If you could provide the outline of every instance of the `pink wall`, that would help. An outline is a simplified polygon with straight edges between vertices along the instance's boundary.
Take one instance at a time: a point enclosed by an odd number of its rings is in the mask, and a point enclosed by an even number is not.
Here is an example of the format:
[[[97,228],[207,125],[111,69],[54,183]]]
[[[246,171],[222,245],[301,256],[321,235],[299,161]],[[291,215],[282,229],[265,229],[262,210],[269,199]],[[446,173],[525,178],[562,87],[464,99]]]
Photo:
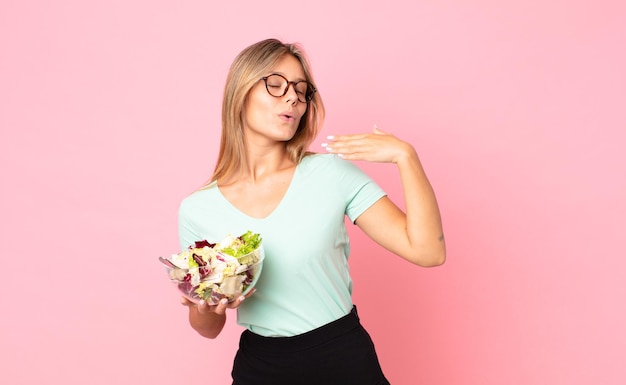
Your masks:
[[[448,263],[437,269],[420,269],[389,255],[354,230],[353,265],[357,305],[377,344],[383,366],[394,385],[625,384],[625,220],[626,62],[626,13],[622,2],[608,0],[563,2],[463,0],[425,1],[318,1],[314,2],[250,1],[3,1],[0,6],[0,152],[2,187],[0,234],[3,258],[0,370],[3,384],[159,384],[188,383],[227,384],[239,328],[231,322],[217,341],[202,340],[186,324],[186,313],[155,258],[177,250],[176,211],[180,199],[208,178],[216,157],[221,92],[227,68],[236,53],[249,43],[272,36],[305,44],[329,112],[323,135],[369,130],[373,123],[415,143],[440,200],[449,248]],[[399,181],[390,166],[361,164],[396,198],[400,197]]]

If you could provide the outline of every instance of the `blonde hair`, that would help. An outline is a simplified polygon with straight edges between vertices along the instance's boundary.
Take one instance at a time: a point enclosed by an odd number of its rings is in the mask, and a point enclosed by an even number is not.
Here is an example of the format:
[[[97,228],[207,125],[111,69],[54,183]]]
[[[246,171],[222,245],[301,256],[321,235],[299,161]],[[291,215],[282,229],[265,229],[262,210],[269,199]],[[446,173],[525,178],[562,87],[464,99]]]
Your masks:
[[[222,112],[222,128],[220,148],[216,166],[213,175],[208,183],[213,183],[219,179],[242,170],[246,163],[246,156],[243,135],[243,118],[245,101],[251,88],[264,76],[268,74],[285,55],[293,55],[301,64],[307,81],[314,84],[309,62],[302,48],[297,44],[283,43],[276,39],[266,39],[244,49],[235,59],[230,68],[226,82],[223,99]],[[285,144],[288,155],[293,162],[299,163],[304,156],[308,154],[307,149],[318,133],[323,122],[325,110],[319,93],[315,92],[302,117],[295,135]]]

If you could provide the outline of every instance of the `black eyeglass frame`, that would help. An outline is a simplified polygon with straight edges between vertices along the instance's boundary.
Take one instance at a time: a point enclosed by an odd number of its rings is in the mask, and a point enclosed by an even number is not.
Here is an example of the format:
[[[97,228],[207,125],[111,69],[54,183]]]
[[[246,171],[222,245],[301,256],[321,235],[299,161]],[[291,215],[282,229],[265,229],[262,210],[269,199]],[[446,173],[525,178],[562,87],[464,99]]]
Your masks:
[[[307,103],[311,101],[314,95],[317,91],[314,85],[306,80],[299,81],[295,82],[294,81],[290,81],[282,75],[274,73],[267,76],[262,77],[261,80],[263,80],[265,84],[267,92],[272,96],[279,98],[284,96],[288,91],[290,84],[296,93],[298,101],[302,103]],[[278,76],[284,79],[287,84],[282,94],[280,95],[274,95],[270,92],[267,80],[271,76]],[[301,100],[298,93],[296,89],[296,85],[303,82],[307,84],[307,92],[305,96],[305,101]]]

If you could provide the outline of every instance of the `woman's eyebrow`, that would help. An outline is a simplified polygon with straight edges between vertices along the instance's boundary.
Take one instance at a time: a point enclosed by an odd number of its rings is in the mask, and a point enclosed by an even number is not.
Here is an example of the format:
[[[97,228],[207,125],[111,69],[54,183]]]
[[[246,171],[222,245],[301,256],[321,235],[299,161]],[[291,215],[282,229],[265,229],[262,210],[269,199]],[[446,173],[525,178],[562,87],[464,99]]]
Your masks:
[[[289,79],[287,75],[281,72],[273,72],[269,74],[272,75],[280,75],[288,79],[288,81],[292,81],[291,79]],[[307,79],[305,78],[296,78],[294,81],[296,82],[307,81]]]

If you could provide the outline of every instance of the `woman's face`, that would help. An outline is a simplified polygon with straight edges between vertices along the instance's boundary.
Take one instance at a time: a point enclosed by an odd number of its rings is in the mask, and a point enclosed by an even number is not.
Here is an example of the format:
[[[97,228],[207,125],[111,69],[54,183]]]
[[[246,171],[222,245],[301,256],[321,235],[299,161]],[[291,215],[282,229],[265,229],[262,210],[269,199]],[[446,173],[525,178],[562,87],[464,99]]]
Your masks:
[[[245,136],[247,140],[266,142],[270,141],[277,142],[287,142],[295,135],[301,119],[307,108],[307,103],[300,102],[293,84],[289,84],[285,95],[278,97],[270,95],[263,80],[259,80],[253,87],[248,94],[244,108],[243,127]],[[302,66],[298,60],[291,55],[285,55],[271,72],[264,75],[279,74],[291,82],[305,81],[306,79]],[[275,94],[280,92],[273,91],[279,88],[271,89]],[[269,88],[273,85],[270,81]]]

